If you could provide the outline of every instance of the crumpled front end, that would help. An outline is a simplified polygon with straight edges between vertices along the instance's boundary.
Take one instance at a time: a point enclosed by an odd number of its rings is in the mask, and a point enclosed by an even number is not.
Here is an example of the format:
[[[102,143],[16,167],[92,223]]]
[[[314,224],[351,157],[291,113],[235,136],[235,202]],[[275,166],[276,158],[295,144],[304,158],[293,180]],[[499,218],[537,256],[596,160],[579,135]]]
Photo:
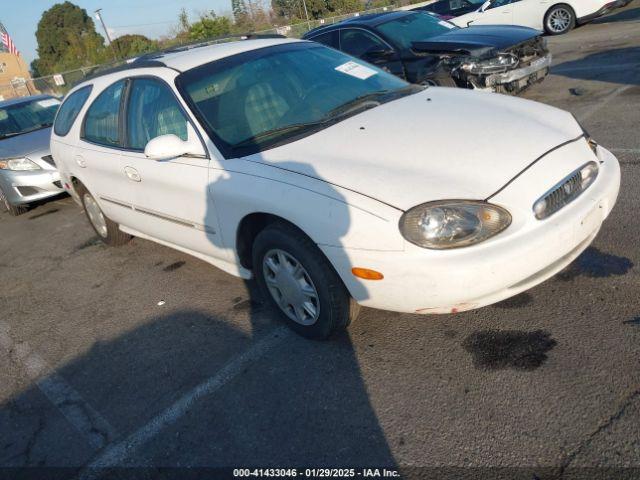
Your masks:
[[[523,91],[531,86],[544,80],[549,72],[552,61],[552,56],[547,47],[543,37],[539,36],[532,39],[497,53],[489,58],[483,59],[470,57],[450,59],[456,63],[452,71],[452,75],[456,80],[473,89],[489,90],[501,93],[515,95]]]

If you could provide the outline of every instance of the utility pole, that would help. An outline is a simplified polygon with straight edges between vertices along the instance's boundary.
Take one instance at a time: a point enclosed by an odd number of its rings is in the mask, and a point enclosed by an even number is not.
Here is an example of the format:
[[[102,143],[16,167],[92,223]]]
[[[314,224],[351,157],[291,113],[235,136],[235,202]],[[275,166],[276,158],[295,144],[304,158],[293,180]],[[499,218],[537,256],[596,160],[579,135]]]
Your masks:
[[[102,8],[98,8],[95,12],[96,17],[100,22],[102,26],[106,36],[108,43],[112,50],[114,55],[114,57],[117,61],[118,57],[112,44],[113,43],[107,28],[103,20],[101,13]]]
[[[311,30],[311,28],[310,21],[306,4],[306,0],[302,0],[304,8],[306,19],[307,19],[308,29]]]

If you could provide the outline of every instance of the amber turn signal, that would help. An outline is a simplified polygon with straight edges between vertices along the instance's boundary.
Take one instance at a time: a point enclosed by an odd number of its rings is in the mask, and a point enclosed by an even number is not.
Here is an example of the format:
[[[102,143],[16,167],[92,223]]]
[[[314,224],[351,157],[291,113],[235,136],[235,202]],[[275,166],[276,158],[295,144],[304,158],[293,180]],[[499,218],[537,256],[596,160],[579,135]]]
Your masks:
[[[354,276],[367,280],[382,280],[384,277],[382,273],[372,270],[364,268],[355,267],[351,270]]]

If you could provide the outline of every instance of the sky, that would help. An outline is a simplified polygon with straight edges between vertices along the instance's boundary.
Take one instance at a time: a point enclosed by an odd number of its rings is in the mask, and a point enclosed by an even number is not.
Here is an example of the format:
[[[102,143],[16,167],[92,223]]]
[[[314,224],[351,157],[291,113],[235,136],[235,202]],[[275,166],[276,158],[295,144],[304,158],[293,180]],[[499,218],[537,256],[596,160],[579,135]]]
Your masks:
[[[231,0],[71,0],[77,5],[85,9],[94,20],[98,32],[104,35],[102,28],[93,12],[98,8],[102,8],[102,16],[113,37],[129,33],[143,34],[151,38],[156,38],[170,33],[177,24],[180,10],[184,7],[192,19],[197,17],[198,13],[213,10],[220,16],[231,12]],[[0,19],[9,33],[25,61],[29,64],[37,56],[35,32],[42,13],[56,3],[63,3],[64,0],[0,0],[6,8],[10,3],[11,8],[0,9]]]

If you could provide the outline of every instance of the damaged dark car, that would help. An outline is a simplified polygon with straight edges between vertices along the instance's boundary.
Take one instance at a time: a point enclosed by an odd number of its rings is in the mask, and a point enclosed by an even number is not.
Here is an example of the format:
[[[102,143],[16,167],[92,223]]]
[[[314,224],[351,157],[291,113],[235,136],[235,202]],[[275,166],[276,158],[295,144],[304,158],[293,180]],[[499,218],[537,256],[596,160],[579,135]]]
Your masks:
[[[359,16],[339,23],[314,29],[302,38],[319,42],[345,52],[386,70],[412,83],[430,85],[486,90],[515,95],[532,85],[541,82],[548,75],[551,62],[551,56],[541,32],[526,27],[512,26],[473,26],[463,29],[427,12],[397,11],[385,13]]]

